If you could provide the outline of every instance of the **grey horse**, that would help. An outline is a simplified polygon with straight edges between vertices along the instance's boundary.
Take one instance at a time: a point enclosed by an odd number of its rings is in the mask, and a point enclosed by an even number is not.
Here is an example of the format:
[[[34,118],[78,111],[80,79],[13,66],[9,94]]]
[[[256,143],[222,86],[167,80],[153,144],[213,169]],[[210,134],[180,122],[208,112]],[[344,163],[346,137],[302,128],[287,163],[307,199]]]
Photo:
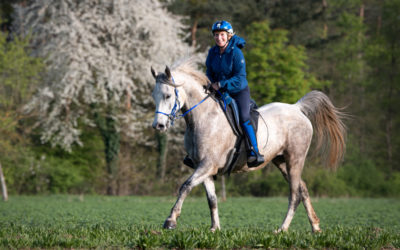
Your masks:
[[[151,68],[152,74],[156,81],[152,96],[156,105],[156,112],[152,126],[159,131],[165,131],[170,127],[170,122],[182,115],[178,115],[178,110],[185,114],[186,130],[184,140],[185,149],[195,165],[193,174],[186,180],[180,188],[177,200],[164,224],[164,228],[171,229],[176,227],[183,203],[192,188],[203,182],[206,192],[211,215],[211,231],[220,229],[217,201],[213,176],[226,173],[228,166],[228,160],[233,152],[236,138],[222,110],[217,102],[211,98],[207,98],[208,94],[204,90],[209,81],[205,74],[196,69],[188,59],[170,70],[167,66],[164,72],[157,73]],[[304,164],[313,136],[313,128],[316,132],[316,151],[322,151],[326,157],[327,165],[334,168],[342,159],[345,149],[345,127],[341,120],[344,115],[334,106],[326,95],[318,91],[311,91],[294,104],[274,103],[262,106],[258,110],[262,119],[259,119],[257,138],[260,146],[260,152],[265,158],[265,163],[255,168],[248,168],[244,146],[236,164],[233,168],[232,173],[253,171],[264,167],[271,161],[280,171],[288,183],[290,189],[288,210],[283,222],[278,231],[287,231],[300,201],[304,204],[313,232],[320,231],[319,220],[312,206],[306,184],[301,177]]]

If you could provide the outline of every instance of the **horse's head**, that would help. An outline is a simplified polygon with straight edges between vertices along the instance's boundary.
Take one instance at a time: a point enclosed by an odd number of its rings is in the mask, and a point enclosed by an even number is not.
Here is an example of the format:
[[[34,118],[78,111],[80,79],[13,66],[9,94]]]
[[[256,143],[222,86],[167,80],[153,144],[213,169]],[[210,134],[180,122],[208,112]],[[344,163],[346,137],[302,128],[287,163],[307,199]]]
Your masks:
[[[156,110],[154,120],[152,124],[153,128],[161,131],[165,131],[169,128],[171,119],[174,120],[176,116],[183,104],[179,98],[177,87],[179,87],[174,81],[170,70],[167,65],[164,73],[156,73],[152,67],[151,72],[156,81],[156,83],[152,95],[156,105]]]

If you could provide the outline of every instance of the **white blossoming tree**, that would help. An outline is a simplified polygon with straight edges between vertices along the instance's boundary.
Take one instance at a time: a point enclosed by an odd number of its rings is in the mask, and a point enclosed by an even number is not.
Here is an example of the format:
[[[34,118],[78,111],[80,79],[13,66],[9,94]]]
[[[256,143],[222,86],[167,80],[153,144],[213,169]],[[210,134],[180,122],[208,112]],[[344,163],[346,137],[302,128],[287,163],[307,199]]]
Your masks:
[[[15,29],[22,34],[33,33],[32,46],[36,54],[45,58],[48,68],[44,84],[26,108],[31,112],[36,112],[43,132],[41,139],[69,150],[73,144],[80,144],[81,125],[89,125],[99,128],[105,144],[107,168],[111,181],[116,171],[119,148],[120,133],[123,133],[136,140],[144,139],[143,128],[149,126],[151,117],[149,111],[153,112],[149,89],[154,81],[149,71],[151,65],[160,68],[184,56],[190,55],[194,50],[183,42],[181,18],[171,14],[156,0],[56,0],[35,0],[26,6],[16,6]],[[110,185],[107,192],[112,195],[115,192]]]

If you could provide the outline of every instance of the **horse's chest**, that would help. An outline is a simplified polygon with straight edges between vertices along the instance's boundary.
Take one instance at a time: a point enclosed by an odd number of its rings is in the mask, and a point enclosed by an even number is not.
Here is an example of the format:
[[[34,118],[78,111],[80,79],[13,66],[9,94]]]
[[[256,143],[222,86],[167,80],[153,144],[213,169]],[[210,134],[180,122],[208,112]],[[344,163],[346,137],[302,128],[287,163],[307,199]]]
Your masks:
[[[213,147],[215,143],[212,136],[210,135],[205,131],[200,131],[193,129],[188,128],[185,133],[184,142],[185,148],[188,154],[193,157],[196,158],[201,158],[201,156],[205,154],[208,150],[212,150]]]

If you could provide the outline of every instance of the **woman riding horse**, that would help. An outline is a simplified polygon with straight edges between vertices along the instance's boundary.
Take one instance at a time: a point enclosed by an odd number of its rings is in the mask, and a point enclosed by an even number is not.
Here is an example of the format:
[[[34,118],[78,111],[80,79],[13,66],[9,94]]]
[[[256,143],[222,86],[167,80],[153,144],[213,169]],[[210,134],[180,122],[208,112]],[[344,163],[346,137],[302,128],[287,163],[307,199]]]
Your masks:
[[[251,146],[248,150],[248,156],[247,161],[249,167],[254,167],[259,165],[264,162],[264,157],[259,153],[257,139],[253,125],[250,119],[250,93],[246,76],[246,69],[244,56],[241,50],[245,44],[245,40],[234,34],[231,24],[226,21],[216,21],[212,27],[212,31],[216,45],[210,49],[207,57],[206,64],[207,69],[206,74],[212,84],[208,87],[213,91],[227,92],[236,102],[239,110],[239,119],[245,133]]]

